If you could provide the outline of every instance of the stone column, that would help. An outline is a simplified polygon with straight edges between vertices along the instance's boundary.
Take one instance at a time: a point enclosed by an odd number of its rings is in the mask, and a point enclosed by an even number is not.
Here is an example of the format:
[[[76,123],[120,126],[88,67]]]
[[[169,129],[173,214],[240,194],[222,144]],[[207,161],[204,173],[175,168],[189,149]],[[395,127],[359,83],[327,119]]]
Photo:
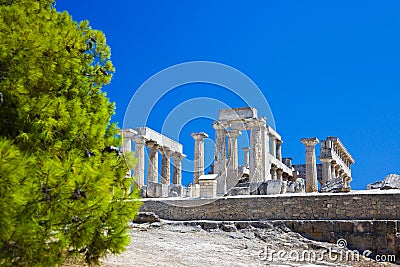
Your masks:
[[[277,172],[277,179],[281,181],[283,180],[283,170],[281,169],[277,169],[276,174]]]
[[[340,167],[339,174],[339,178],[340,176],[343,180],[344,182],[344,173],[345,173],[343,169],[341,168]]]
[[[315,192],[318,190],[317,173],[316,158],[315,147],[319,142],[320,141],[316,138],[304,138],[300,141],[305,145],[306,149],[306,192]]]
[[[340,168],[340,166],[338,163],[335,167],[335,178],[339,178],[340,176],[339,172]]]
[[[238,130],[233,130],[235,129],[227,131],[228,137],[228,148],[229,148],[228,152],[229,158],[228,156],[227,177],[226,181],[227,180],[226,184],[227,190],[228,190],[235,186],[238,181],[238,148],[237,137],[242,133]]]
[[[177,185],[181,185],[182,183],[182,159],[186,157],[185,155],[177,152],[175,152],[171,155],[174,161],[173,168],[173,184]]]
[[[244,155],[244,166],[248,168],[249,166],[249,147],[244,147],[242,148]]]
[[[215,129],[215,137],[214,160],[214,174],[218,174],[217,181],[217,195],[224,195],[226,191],[226,130],[224,126],[216,120],[213,124],[213,128]]]
[[[335,163],[337,162],[332,161],[331,164],[331,177],[332,179],[336,178],[335,168],[337,164]]]
[[[278,156],[276,154],[276,137],[271,134],[269,134],[269,151],[272,156],[273,154],[273,158],[274,157]]]
[[[262,182],[265,178],[265,164],[264,160],[265,158],[263,153],[264,151],[261,126],[265,127],[265,123],[263,124],[257,121],[249,121],[248,125],[251,131],[250,138],[250,158],[249,175],[249,179],[250,183],[255,183]]]
[[[332,171],[331,167],[332,163],[331,164],[332,159],[328,158],[319,158],[322,163],[322,177],[321,184],[323,185],[328,181],[332,179]]]
[[[170,183],[170,155],[171,151],[169,148],[165,147],[164,147],[160,150],[162,153],[162,160],[161,179],[161,183],[164,184],[169,185]]]
[[[276,140],[276,156],[279,161],[282,161],[282,154],[281,149],[282,141],[280,140]]]
[[[208,137],[207,133],[201,132],[197,132],[199,133],[191,133],[191,135],[195,141],[194,150],[194,178],[193,183],[195,184],[199,184],[199,182],[198,178],[202,175],[204,174],[204,139]]]
[[[276,180],[277,178],[277,167],[275,165],[271,165],[270,174],[271,172],[271,178],[272,180]]]
[[[144,178],[145,158],[145,143],[146,141],[144,137],[140,136],[134,136],[133,138],[135,145],[135,157],[137,160],[137,164],[134,171],[135,179],[135,184],[136,184],[138,188],[140,188],[145,185],[144,184]]]
[[[156,142],[152,141],[148,141],[146,144],[149,148],[149,154],[148,173],[148,182],[158,183],[158,150],[159,146]]]

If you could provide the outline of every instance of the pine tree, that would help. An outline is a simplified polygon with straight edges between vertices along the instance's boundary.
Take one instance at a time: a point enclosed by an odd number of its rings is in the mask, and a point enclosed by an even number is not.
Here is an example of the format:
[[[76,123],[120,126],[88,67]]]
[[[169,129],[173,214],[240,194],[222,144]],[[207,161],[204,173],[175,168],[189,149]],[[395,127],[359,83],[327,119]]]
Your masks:
[[[127,234],[127,221],[133,218],[138,209],[137,192],[130,193],[131,180],[125,178],[127,167],[124,156],[115,151],[103,148],[120,145],[119,130],[110,120],[115,108],[101,89],[110,82],[114,69],[110,59],[110,51],[103,33],[90,27],[87,21],[76,23],[67,12],[57,12],[52,0],[0,0],[0,195],[0,266],[49,266],[61,263],[68,257],[82,258],[89,264],[95,264],[107,253],[120,253],[129,241]]]

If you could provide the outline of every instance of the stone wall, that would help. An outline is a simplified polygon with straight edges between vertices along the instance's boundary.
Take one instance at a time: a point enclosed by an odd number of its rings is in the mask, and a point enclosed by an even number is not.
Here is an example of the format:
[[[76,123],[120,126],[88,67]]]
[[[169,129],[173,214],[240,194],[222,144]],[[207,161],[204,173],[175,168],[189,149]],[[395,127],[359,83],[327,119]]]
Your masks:
[[[311,194],[289,194],[281,195],[251,196],[228,197],[215,199],[189,199],[185,200],[155,199],[146,199],[140,210],[154,212],[161,218],[171,220],[230,220],[234,221],[261,220],[398,220],[400,217],[400,191],[389,191],[381,192],[362,191],[359,193],[351,193],[323,194],[319,193]]]
[[[278,221],[295,231],[310,239],[335,243],[340,238],[347,240],[348,248],[361,251],[370,250],[372,253],[371,258],[375,255],[396,255],[396,263],[400,263],[400,190],[391,190],[389,191],[364,191],[348,193],[326,194],[317,193],[309,194],[295,194],[237,197],[233,197],[213,199],[189,199],[185,200],[153,199],[144,200],[141,210],[153,212],[163,219],[185,221],[200,221],[204,220],[227,221],[243,224],[243,221]]]
[[[306,220],[304,221],[288,221],[282,222],[287,226],[294,231],[299,233],[308,238],[320,241],[325,241],[333,243],[336,243],[338,239],[345,239],[347,243],[347,248],[354,250],[355,249],[361,251],[369,250],[372,252],[371,257],[375,257],[375,255],[396,255],[396,262],[400,263],[400,255],[399,251],[400,241],[400,237],[398,233],[400,225],[400,221],[392,220],[364,220],[360,221],[356,220]]]

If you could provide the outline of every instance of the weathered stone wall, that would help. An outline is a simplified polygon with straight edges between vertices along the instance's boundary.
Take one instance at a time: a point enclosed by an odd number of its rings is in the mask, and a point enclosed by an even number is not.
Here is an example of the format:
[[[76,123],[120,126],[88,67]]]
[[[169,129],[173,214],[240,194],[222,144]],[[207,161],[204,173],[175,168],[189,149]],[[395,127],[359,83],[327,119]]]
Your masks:
[[[144,200],[141,210],[154,212],[161,218],[171,220],[230,220],[234,221],[261,220],[398,220],[400,217],[400,191],[373,192],[369,191],[363,191],[359,193],[319,194],[291,194],[275,196],[273,195],[262,196],[230,197],[214,199],[189,199],[185,200],[153,199]]]
[[[325,241],[335,243],[339,239],[346,239],[348,249],[355,249],[360,251],[371,250],[373,258],[376,255],[396,255],[396,262],[400,262],[400,253],[399,249],[400,243],[400,237],[398,233],[400,226],[400,221],[392,220],[364,220],[360,221],[356,220],[306,220],[302,221],[283,221],[284,224],[294,231],[299,233],[308,238],[320,241]]]
[[[357,193],[319,194],[291,194],[275,196],[271,195],[264,196],[233,197],[214,199],[190,199],[186,200],[152,199],[145,200],[140,210],[153,212],[163,219],[185,221],[197,221],[206,220],[235,222],[243,225],[244,221],[266,221],[282,223],[293,230],[311,239],[335,243],[340,238],[347,240],[348,248],[361,251],[368,250],[372,252],[371,258],[375,255],[396,255],[396,263],[400,263],[400,190],[384,191],[364,191]]]

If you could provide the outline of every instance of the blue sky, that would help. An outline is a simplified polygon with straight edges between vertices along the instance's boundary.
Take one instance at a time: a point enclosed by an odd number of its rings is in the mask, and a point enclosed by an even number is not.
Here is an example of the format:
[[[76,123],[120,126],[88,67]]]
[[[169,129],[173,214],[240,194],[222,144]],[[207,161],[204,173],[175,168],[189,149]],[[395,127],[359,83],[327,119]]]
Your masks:
[[[322,140],[327,136],[338,136],[356,160],[353,170],[353,189],[362,189],[369,183],[383,178],[390,173],[400,173],[400,118],[399,114],[400,80],[400,2],[395,1],[207,1],[112,1],[58,0],[56,6],[59,11],[66,10],[78,21],[88,19],[92,27],[103,31],[112,50],[112,59],[116,72],[110,85],[103,89],[117,106],[116,115],[112,118],[121,125],[131,97],[144,81],[163,69],[176,64],[196,60],[219,62],[240,70],[255,82],[266,97],[274,115],[277,130],[283,138],[283,157],[293,157],[295,163],[302,163],[305,159],[305,150],[299,139],[303,137],[317,137]],[[233,107],[241,106],[241,101],[222,88],[205,84],[191,84],[182,86],[166,95],[156,106],[148,125],[158,130],[166,116],[176,105],[189,99],[204,97],[217,99]],[[184,125],[179,133],[179,141],[184,144],[184,151],[189,158],[193,158],[193,140],[189,133],[195,131],[205,131],[213,138],[212,119],[197,118]],[[185,172],[184,183],[188,183],[192,180],[191,174]],[[206,151],[212,151],[212,143],[206,142]]]

